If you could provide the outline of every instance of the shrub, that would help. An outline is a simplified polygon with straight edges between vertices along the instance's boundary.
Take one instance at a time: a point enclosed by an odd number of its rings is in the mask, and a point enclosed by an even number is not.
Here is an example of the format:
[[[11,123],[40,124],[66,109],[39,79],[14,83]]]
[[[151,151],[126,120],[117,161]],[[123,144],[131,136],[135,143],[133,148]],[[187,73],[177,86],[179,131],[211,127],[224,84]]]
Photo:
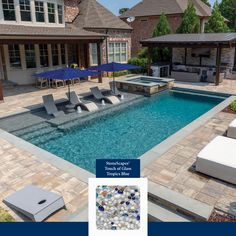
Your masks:
[[[235,101],[231,103],[230,107],[232,111],[236,112],[236,99]]]
[[[130,74],[130,71],[126,71],[128,70],[124,71],[114,72],[114,77],[118,77]],[[113,77],[113,73],[109,73],[109,78],[112,78]]]
[[[15,221],[13,217],[9,214],[8,213],[8,212],[0,208],[0,222],[14,222]]]
[[[134,65],[143,67],[141,68],[143,69],[132,70],[132,73],[140,74],[141,73],[146,73],[147,71],[148,59],[146,58],[139,58],[136,57],[129,59],[128,63]]]

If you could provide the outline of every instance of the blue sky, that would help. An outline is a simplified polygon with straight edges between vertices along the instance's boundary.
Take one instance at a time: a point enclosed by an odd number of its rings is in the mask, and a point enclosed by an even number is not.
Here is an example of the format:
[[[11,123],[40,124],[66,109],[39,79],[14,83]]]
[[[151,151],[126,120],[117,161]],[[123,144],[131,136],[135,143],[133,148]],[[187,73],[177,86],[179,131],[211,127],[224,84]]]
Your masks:
[[[98,0],[98,2],[99,2],[114,13],[114,14],[118,15],[119,9],[122,8],[127,7],[129,8],[135,5],[142,0]],[[209,0],[211,3],[212,4],[216,1],[214,0]]]

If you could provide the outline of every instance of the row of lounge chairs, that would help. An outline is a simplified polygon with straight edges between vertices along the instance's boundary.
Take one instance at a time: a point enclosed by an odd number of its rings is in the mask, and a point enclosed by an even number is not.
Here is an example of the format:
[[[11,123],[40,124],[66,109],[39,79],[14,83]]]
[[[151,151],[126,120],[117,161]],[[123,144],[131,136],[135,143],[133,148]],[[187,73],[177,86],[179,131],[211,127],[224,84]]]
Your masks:
[[[91,112],[95,111],[99,109],[95,102],[82,102],[75,92],[76,91],[72,91],[72,92],[66,94],[71,103],[75,108],[79,106],[84,110]],[[59,111],[56,105],[52,94],[50,94],[42,97],[44,106],[48,115],[52,115],[55,117],[63,116],[65,115],[64,111]],[[90,88],[92,94],[95,99],[100,102],[103,100],[111,104],[116,104],[120,103],[120,99],[118,98],[120,95],[119,91],[116,88],[116,95],[110,95],[106,96],[102,94],[101,90],[97,87],[92,87],[94,88]]]
[[[236,184],[236,118],[229,126],[227,133],[227,137],[223,136],[218,136],[211,141],[202,151],[198,154],[196,164],[196,170],[207,175],[220,179],[233,184]]]

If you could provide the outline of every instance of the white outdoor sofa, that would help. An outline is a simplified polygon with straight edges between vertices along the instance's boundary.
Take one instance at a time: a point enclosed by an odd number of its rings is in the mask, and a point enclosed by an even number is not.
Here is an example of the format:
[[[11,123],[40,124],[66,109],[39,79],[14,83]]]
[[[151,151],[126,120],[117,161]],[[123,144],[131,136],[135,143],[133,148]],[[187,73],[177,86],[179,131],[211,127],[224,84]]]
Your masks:
[[[207,175],[220,179],[233,184],[236,184],[236,140],[226,137],[218,136],[210,142],[198,155],[196,163],[196,170]]]
[[[236,139],[236,119],[234,120],[230,123],[227,133],[227,135],[229,138],[233,138]]]

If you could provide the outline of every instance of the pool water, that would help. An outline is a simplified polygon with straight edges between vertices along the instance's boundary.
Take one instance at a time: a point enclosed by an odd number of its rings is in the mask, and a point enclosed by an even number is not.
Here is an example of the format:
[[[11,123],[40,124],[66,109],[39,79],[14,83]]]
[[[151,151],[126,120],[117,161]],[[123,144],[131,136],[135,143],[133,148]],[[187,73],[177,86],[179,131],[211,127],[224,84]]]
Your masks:
[[[86,125],[76,127],[72,130],[66,132],[62,135],[46,142],[41,142],[37,144],[37,139],[33,143],[46,150],[91,172],[95,173],[95,163],[96,159],[115,159],[119,158],[124,159],[136,159],[155,146],[191,122],[211,109],[224,100],[217,98],[166,91],[150,98],[146,98],[136,105],[130,106],[121,110],[99,118],[95,121]],[[41,135],[40,140],[47,138],[47,135]]]

